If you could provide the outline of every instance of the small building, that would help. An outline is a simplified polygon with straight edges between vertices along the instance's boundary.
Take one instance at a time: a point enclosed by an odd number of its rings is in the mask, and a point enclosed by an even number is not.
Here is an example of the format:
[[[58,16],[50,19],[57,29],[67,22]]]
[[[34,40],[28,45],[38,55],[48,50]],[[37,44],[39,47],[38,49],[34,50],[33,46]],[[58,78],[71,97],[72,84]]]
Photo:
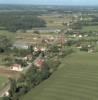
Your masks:
[[[32,60],[32,58],[33,58],[31,54],[30,54],[28,55],[27,56],[27,60]]]
[[[82,49],[82,46],[77,46],[78,49]]]
[[[35,52],[38,52],[40,50],[36,47],[33,48]]]
[[[9,91],[6,91],[4,95],[5,96],[9,96],[10,95]]]
[[[74,34],[73,37],[76,37],[78,35]]]
[[[46,49],[47,48],[43,47],[39,49],[43,52],[47,51],[46,50]]]
[[[41,51],[42,52],[46,51],[46,47],[35,47],[33,48],[35,52]]]
[[[84,36],[80,35],[77,37],[81,38]]]
[[[11,66],[11,70],[18,71],[22,71],[23,69],[20,64],[14,64]]]

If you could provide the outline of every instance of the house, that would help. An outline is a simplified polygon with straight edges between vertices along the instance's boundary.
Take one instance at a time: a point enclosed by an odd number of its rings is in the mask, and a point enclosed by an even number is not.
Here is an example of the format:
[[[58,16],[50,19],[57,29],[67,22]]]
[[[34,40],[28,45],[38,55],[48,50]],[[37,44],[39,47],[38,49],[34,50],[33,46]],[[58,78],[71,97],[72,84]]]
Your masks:
[[[84,36],[80,35],[77,37],[81,38]]]
[[[38,52],[40,50],[36,47],[33,48],[35,52]]]
[[[45,49],[47,48],[43,47],[39,49],[41,50],[39,51],[45,52],[47,50]]]
[[[5,92],[4,96],[9,96],[10,94],[8,90],[7,92]]]
[[[42,52],[46,51],[46,48],[44,47],[35,47],[33,48],[35,52],[41,51]]]
[[[45,61],[43,60],[45,59],[37,58],[39,59],[35,60],[34,64],[38,69],[42,69]]]
[[[82,46],[77,46],[78,49],[82,49]]]
[[[73,37],[76,37],[78,35],[74,34]]]
[[[14,64],[11,66],[11,70],[18,71],[22,71],[23,69],[20,64]]]
[[[31,54],[30,54],[28,55],[27,56],[27,60],[32,60],[32,58],[33,58]]]

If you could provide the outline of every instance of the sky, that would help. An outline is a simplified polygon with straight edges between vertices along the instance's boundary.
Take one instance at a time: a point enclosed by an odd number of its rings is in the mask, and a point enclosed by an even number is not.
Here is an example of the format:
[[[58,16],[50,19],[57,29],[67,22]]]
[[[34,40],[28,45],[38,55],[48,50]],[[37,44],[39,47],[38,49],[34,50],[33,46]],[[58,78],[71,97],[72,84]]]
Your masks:
[[[98,0],[0,0],[0,4],[33,4],[36,5],[34,4],[38,5],[36,4],[45,5],[98,5]]]

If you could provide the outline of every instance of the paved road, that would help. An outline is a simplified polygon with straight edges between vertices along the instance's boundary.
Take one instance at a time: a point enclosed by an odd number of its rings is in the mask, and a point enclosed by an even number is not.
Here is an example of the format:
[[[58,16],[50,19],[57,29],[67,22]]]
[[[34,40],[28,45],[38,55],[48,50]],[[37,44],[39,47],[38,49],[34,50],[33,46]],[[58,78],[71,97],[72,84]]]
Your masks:
[[[41,54],[37,57],[36,58],[32,63],[28,63],[28,66],[24,68],[23,73],[26,73],[28,70],[29,69],[31,68],[33,63],[39,58],[41,57]]]

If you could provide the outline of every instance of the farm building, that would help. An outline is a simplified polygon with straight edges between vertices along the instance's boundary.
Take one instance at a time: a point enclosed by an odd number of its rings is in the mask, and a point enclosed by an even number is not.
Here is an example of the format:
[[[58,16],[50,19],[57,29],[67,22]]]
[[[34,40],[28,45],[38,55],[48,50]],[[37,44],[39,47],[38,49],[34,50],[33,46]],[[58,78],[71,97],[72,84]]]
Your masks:
[[[18,71],[22,71],[23,69],[20,64],[13,64],[10,68],[12,69],[10,70]]]

